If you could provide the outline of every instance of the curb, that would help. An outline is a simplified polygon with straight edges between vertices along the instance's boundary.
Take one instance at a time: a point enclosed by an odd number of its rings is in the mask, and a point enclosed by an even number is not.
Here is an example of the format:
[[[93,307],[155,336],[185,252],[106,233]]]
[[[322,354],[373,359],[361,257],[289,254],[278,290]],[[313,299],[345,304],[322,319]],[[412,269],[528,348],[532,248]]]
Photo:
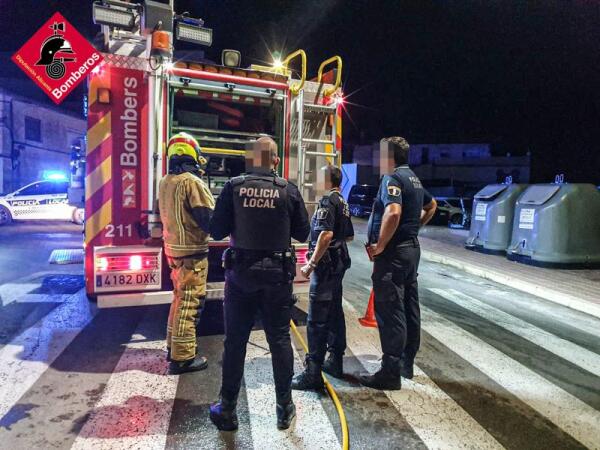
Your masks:
[[[565,293],[553,290],[536,283],[516,279],[507,274],[500,272],[494,272],[476,265],[467,262],[425,249],[422,246],[421,254],[424,259],[456,268],[468,273],[521,291],[570,308],[598,318],[600,318],[600,304],[595,304],[581,298]]]

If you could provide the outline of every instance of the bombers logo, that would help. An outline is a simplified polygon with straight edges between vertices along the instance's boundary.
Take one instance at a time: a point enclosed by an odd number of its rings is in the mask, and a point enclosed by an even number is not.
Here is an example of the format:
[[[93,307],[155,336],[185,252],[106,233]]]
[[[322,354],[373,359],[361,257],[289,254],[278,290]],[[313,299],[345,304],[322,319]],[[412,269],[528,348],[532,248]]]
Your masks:
[[[75,29],[60,13],[55,13],[23,46],[12,58],[15,63],[58,104],[77,86],[94,67],[101,63],[102,57]]]

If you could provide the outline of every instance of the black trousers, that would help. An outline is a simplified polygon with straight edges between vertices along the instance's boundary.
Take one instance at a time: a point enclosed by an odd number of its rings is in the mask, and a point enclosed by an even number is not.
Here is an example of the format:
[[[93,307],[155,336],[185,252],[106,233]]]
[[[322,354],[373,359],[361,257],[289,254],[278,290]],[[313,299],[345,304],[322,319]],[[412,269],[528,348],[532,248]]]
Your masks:
[[[226,279],[224,305],[225,335],[223,359],[221,396],[230,401],[237,400],[243,375],[247,345],[257,312],[260,312],[264,329],[271,353],[277,403],[283,404],[291,401],[291,382],[293,374],[293,356],[290,337],[290,324],[293,302],[291,281],[282,283],[283,271],[270,269],[262,271],[258,267],[248,271],[248,268],[234,268],[225,272]]]
[[[346,332],[345,319],[342,304],[342,283],[345,270],[334,273],[326,270],[314,272],[311,277],[309,293],[309,307],[307,329],[309,351],[307,358],[321,365],[324,361],[327,350],[334,354],[342,356],[346,348]]]
[[[404,243],[389,249],[375,259],[372,277],[374,293],[375,312],[381,343],[383,355],[383,365],[391,368],[394,372],[399,371],[401,358],[412,363],[417,353],[420,345],[420,313],[418,293],[417,273],[420,257],[420,248],[416,239],[410,244]]]

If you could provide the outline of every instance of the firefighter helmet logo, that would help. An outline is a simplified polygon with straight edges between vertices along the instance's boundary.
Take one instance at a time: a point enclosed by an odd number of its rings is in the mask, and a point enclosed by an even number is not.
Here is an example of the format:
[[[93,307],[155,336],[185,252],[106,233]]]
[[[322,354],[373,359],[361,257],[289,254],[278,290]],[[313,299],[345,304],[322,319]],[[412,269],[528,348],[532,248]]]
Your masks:
[[[45,66],[46,74],[51,78],[57,80],[62,78],[66,73],[66,68],[65,63],[75,62],[77,58],[66,56],[75,54],[69,42],[64,38],[65,26],[65,22],[55,22],[49,27],[54,33],[44,41],[40,50],[40,57],[35,65]]]

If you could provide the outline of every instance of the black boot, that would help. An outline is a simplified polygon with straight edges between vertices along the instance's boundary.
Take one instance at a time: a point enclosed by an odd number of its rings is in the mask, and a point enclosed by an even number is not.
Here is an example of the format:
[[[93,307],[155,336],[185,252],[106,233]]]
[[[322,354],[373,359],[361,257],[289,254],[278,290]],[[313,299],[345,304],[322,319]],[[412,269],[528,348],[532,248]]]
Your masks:
[[[294,404],[291,400],[284,404],[277,404],[276,408],[277,422],[277,429],[284,430],[289,428],[293,420],[296,416],[296,409]]]
[[[238,429],[238,418],[236,412],[236,401],[229,401],[221,397],[219,401],[210,405],[210,419],[217,428],[222,431],[234,431]]]
[[[406,360],[402,359],[400,371],[402,377],[408,379],[412,379],[414,376],[414,362],[411,360]]]
[[[166,358],[167,362],[171,362],[172,361],[171,354],[171,348],[169,347],[167,347],[167,353]]]
[[[169,375],[179,375],[184,373],[200,371],[206,369],[208,365],[207,358],[200,356],[196,356],[195,358],[185,361],[176,361],[172,360],[169,364]]]
[[[362,385],[376,389],[383,390],[401,390],[400,362],[400,358],[383,355],[381,368],[375,373],[371,375],[367,373],[359,375],[359,381]]]
[[[343,356],[330,353],[327,359],[324,363],[322,367],[322,371],[334,377],[339,379],[343,378]]]
[[[323,389],[324,385],[323,379],[321,373],[321,368],[319,364],[309,359],[305,360],[305,370],[292,379],[291,388],[297,390],[318,390]]]

